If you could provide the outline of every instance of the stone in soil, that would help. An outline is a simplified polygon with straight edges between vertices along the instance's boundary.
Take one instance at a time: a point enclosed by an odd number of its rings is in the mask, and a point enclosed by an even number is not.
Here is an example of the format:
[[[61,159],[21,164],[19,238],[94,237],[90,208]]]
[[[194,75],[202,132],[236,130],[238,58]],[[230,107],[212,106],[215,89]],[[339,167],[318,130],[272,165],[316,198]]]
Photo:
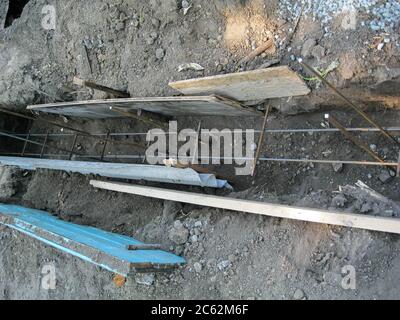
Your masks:
[[[151,286],[154,284],[155,280],[155,275],[153,274],[137,274],[135,278],[136,283],[137,283],[142,285]]]
[[[293,298],[296,300],[303,300],[305,297],[304,291],[300,289],[297,289],[294,294]]]
[[[188,241],[189,235],[189,230],[185,227],[183,225],[180,221],[176,221],[174,224],[174,227],[170,230],[169,235],[169,239],[176,244],[180,245],[184,244]]]
[[[338,173],[342,172],[343,168],[343,164],[341,163],[335,163],[334,165],[333,163],[333,168],[334,172]]]
[[[337,207],[344,207],[347,201],[347,200],[344,195],[340,194],[336,196],[332,199],[332,206]]]
[[[159,47],[156,51],[156,58],[159,60],[163,59],[165,54],[165,53],[164,49],[160,48]]]
[[[301,54],[304,58],[310,58],[311,56],[311,52],[313,48],[316,44],[316,40],[314,39],[307,39],[304,43],[302,47]]]
[[[194,270],[198,273],[200,273],[202,270],[202,266],[199,262],[195,262],[197,263],[194,263]]]
[[[228,260],[224,260],[226,261],[221,261],[217,266],[220,271],[223,271],[227,269],[230,265],[230,261]]]
[[[385,170],[382,170],[378,177],[379,179],[382,183],[386,183],[390,181],[393,177],[392,176],[388,170],[384,169]]]

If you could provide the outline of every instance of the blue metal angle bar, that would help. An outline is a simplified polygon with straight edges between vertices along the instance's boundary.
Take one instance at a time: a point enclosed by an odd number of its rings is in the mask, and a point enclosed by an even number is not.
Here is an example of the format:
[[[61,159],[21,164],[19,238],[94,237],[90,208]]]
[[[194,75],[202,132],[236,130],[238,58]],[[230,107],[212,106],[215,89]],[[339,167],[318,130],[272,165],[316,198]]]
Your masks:
[[[92,227],[79,225],[64,221],[43,211],[12,205],[0,204],[0,223],[28,235],[60,250],[100,266],[106,269],[126,276],[130,270],[153,269],[161,270],[175,267],[185,263],[184,259],[171,253],[161,250],[128,250],[129,245],[145,245],[145,244],[133,238],[105,231]]]

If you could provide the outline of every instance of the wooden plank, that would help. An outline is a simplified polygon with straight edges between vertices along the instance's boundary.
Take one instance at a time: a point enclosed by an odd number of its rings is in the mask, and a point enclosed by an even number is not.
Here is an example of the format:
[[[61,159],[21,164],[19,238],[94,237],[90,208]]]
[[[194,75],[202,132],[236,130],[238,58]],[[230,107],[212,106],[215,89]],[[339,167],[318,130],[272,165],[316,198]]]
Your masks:
[[[198,94],[214,94],[243,102],[256,101],[268,99],[304,95],[308,94],[310,90],[302,79],[294,72],[286,66],[277,67],[251,71],[206,77],[174,82],[168,84],[173,88],[187,95]]]
[[[143,110],[168,116],[215,116],[219,115],[230,116],[261,116],[255,109],[245,107],[236,101],[216,96],[187,96],[185,97],[161,97],[131,98],[81,101],[36,105],[31,105],[26,108],[29,110],[60,114],[66,116],[73,116],[94,119],[121,117],[121,112],[117,112],[111,109],[115,107],[127,112],[135,110]]]
[[[148,197],[173,201],[229,210],[282,218],[349,227],[400,234],[400,219],[369,216],[358,214],[353,214],[297,207],[246,200],[237,199],[179,191],[119,183],[112,183],[92,180],[90,184],[95,187],[108,190],[126,193]]]

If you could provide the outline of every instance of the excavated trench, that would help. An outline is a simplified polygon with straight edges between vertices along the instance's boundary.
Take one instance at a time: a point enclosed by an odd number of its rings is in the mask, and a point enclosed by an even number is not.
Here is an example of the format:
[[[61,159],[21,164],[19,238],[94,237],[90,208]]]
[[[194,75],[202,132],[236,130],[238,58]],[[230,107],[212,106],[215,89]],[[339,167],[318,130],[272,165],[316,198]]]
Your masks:
[[[23,10],[30,0],[10,0],[8,4],[8,8],[5,20],[4,28],[7,28],[11,26],[15,20],[17,20],[22,14]]]

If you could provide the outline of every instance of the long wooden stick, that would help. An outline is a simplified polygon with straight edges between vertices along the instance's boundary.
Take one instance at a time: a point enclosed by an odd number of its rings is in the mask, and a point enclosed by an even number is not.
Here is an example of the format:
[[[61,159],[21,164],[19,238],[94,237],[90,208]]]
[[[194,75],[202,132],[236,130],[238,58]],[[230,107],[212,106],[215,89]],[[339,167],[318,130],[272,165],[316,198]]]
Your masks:
[[[274,43],[274,42],[273,38],[270,38],[260,46],[255,49],[239,62],[240,65],[244,64],[252,60],[269,49],[273,47]]]
[[[319,223],[358,228],[362,229],[400,234],[400,219],[369,216],[358,214],[352,214],[304,208],[245,200],[179,191],[119,183],[105,182],[92,180],[90,184],[95,187],[102,189],[148,197],[167,200],[229,210],[257,214],[267,216],[291,219]]]

